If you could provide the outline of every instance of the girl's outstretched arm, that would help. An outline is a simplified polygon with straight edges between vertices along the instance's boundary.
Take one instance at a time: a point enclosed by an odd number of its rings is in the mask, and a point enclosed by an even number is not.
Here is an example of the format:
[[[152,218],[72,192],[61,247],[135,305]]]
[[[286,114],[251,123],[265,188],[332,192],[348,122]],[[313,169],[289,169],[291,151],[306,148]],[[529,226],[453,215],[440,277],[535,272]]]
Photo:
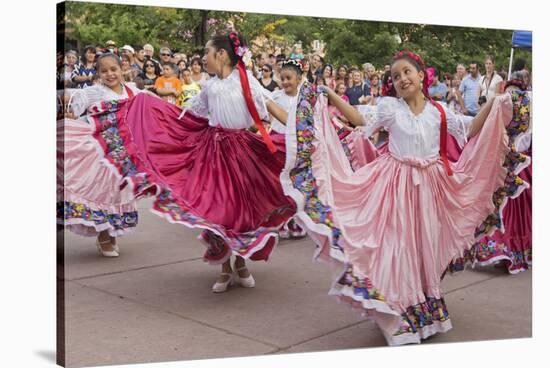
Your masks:
[[[276,103],[271,100],[267,100],[266,105],[268,112],[280,122],[285,126],[287,121],[288,117],[288,116],[287,112],[283,109]]]
[[[363,118],[359,112],[353,107],[345,101],[332,90],[328,88],[321,88],[322,92],[326,93],[330,102],[341,111],[345,118],[354,125],[365,125]]]
[[[494,102],[495,97],[491,97],[474,118],[472,122],[468,136],[469,138],[473,137],[480,131],[484,124],[489,114]]]

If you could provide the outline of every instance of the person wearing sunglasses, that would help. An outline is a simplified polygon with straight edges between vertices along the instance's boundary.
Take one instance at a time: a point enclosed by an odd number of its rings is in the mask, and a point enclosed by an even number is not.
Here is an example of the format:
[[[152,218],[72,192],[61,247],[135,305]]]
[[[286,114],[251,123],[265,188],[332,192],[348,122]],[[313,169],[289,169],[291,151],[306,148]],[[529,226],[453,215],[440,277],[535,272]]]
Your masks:
[[[155,88],[155,83],[157,79],[160,75],[160,67],[152,60],[146,56],[144,62],[142,72],[140,76],[143,81],[145,89],[156,93]]]
[[[271,92],[272,92],[277,89],[279,89],[279,85],[274,81],[273,76],[273,70],[271,65],[270,64],[266,64],[262,66],[261,71],[261,78],[259,78],[260,84],[266,89]]]
[[[171,63],[172,52],[171,51],[168,47],[162,47],[160,50],[160,60],[161,66],[162,66],[168,63]]]

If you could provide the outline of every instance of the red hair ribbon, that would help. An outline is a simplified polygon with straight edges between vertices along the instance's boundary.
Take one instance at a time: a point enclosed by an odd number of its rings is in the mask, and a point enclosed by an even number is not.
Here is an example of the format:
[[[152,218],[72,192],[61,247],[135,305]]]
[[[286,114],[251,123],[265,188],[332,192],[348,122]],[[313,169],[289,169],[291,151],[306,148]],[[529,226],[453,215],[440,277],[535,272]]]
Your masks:
[[[453,172],[451,168],[448,160],[447,151],[447,123],[446,114],[442,106],[436,102],[430,99],[431,103],[439,110],[441,117],[440,140],[440,156],[443,161],[445,167],[447,172],[448,176],[452,176]]]
[[[239,60],[237,64],[237,68],[239,72],[241,85],[243,90],[243,93],[247,107],[254,121],[256,126],[268,148],[273,153],[277,152],[277,149],[273,143],[262,122],[253,100],[245,65],[242,60],[242,55],[236,53],[240,46],[240,41],[236,33],[230,32],[229,37],[233,46],[235,53],[239,56]]]
[[[241,84],[243,91],[244,97],[249,111],[255,123],[257,128],[260,132],[262,136],[264,141],[272,153],[277,152],[277,149],[273,143],[262,122],[258,113],[255,105],[253,101],[245,66],[241,59],[239,60],[237,66],[240,76]]]

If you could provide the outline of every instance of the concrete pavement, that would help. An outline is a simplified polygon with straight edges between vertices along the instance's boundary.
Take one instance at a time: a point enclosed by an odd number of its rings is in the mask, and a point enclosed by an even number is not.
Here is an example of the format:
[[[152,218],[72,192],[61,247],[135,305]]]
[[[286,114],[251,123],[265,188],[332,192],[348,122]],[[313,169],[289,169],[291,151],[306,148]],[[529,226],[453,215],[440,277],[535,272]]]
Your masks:
[[[255,289],[245,289],[238,286],[224,294],[214,294],[209,290],[220,269],[202,262],[204,247],[195,239],[198,232],[179,225],[170,224],[148,211],[150,199],[140,203],[140,225],[134,234],[119,239],[121,256],[112,260],[98,256],[93,238],[84,238],[65,232],[65,289],[66,365],[72,367],[212,358],[385,346],[385,341],[375,324],[327,294],[332,278],[331,270],[324,264],[312,261],[314,245],[309,238],[281,241],[269,263],[247,263],[257,282]],[[445,298],[454,328],[447,333],[437,335],[427,340],[425,344],[523,337],[531,337],[531,271],[512,276],[499,269],[488,268],[447,276],[444,281]]]

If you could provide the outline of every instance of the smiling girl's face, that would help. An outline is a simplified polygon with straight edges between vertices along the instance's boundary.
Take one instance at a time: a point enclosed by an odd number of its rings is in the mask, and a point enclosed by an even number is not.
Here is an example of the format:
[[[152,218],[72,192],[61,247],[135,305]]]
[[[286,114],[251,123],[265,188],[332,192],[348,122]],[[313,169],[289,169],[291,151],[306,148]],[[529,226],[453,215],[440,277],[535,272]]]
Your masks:
[[[422,82],[424,78],[424,73],[418,70],[416,66],[410,61],[404,58],[405,59],[400,59],[394,62],[391,67],[391,77],[398,96],[407,99],[413,97],[418,93],[422,93]]]
[[[112,57],[106,57],[101,59],[98,66],[98,70],[101,82],[106,86],[112,89],[116,88],[117,86],[121,84],[123,79],[122,74],[122,70],[118,62]]]
[[[298,84],[300,83],[301,77],[299,77],[297,72],[291,68],[282,68],[280,75],[281,83],[284,90],[286,94],[292,96],[296,95],[297,91]]]

